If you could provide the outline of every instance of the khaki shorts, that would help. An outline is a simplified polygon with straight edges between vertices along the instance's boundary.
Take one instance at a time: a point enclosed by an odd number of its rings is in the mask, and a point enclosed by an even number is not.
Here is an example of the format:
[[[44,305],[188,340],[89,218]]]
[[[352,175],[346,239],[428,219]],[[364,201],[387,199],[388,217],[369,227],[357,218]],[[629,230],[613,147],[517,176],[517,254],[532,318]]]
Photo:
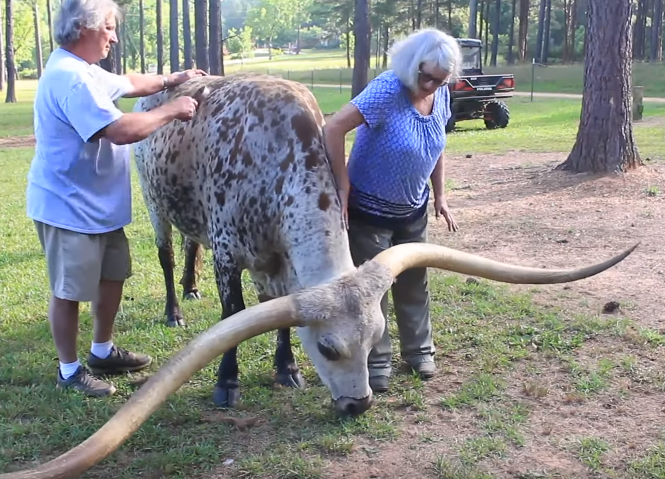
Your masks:
[[[50,287],[54,296],[71,301],[87,302],[96,300],[100,280],[123,281],[131,276],[131,259],[128,242],[123,229],[101,234],[83,234],[34,221],[47,262]]]

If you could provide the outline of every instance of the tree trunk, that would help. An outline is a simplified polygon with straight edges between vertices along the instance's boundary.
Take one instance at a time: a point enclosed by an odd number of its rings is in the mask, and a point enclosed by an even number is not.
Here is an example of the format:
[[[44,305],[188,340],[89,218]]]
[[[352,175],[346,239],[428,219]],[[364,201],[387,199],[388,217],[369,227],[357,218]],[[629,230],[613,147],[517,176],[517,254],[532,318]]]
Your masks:
[[[383,48],[382,68],[387,70],[388,62],[388,53],[390,42],[389,44],[390,36],[390,26],[389,22],[384,23]]]
[[[530,4],[530,0],[520,0],[519,19],[518,41],[519,57],[519,62],[524,62],[526,59],[528,51],[528,27]]]
[[[632,49],[631,22],[631,14],[632,6],[630,0],[588,0],[587,45],[585,56],[585,71],[581,118],[576,141],[568,157],[557,169],[575,172],[610,173],[624,172],[642,164],[635,142],[632,129],[632,70],[631,53]],[[596,81],[600,77],[604,81]]]
[[[346,50],[347,68],[351,69],[351,64],[350,43],[351,38],[350,27],[350,23],[347,18],[347,29],[345,34],[346,38]]]
[[[123,21],[121,25],[121,35],[122,39],[121,46],[122,70],[122,74],[127,74],[127,68],[128,50],[127,48],[129,35],[127,31],[127,22]]]
[[[644,50],[646,34],[646,27],[647,7],[646,0],[638,0],[636,19],[635,25],[633,31],[633,58],[635,59],[644,60]]]
[[[34,34],[35,44],[35,62],[37,70],[37,78],[41,78],[43,71],[43,57],[41,41],[40,24],[38,4],[36,0],[34,1],[33,8]]]
[[[195,59],[197,67],[209,73],[209,63],[207,29],[207,0],[194,0],[195,12]]]
[[[178,0],[169,0],[169,54],[170,72],[176,72],[180,70],[179,63],[179,29]]]
[[[490,45],[489,40],[490,11],[490,0],[486,0],[484,18],[485,16],[485,21],[484,44],[484,60],[483,64],[487,66],[488,54],[490,49],[489,46]]]
[[[370,54],[370,25],[368,0],[355,0],[354,27],[355,46],[354,51],[354,61],[351,98],[355,98],[360,93],[364,90],[368,82],[368,74]]]
[[[469,24],[469,38],[477,38],[477,20],[478,4],[478,0],[469,0],[469,15],[470,19]]]
[[[52,9],[51,0],[46,0],[47,15],[49,42],[50,51],[52,52],[54,49],[53,26],[52,13]]]
[[[564,17],[563,34],[562,57],[562,63],[565,64],[569,62],[570,52],[569,54],[570,45],[569,41],[570,35],[570,14],[571,0],[563,0],[563,11]]]
[[[545,20],[545,27],[543,36],[542,59],[543,63],[548,63],[549,57],[550,40],[551,14],[551,4],[552,0],[547,0],[547,4]]]
[[[162,13],[162,0],[156,0],[156,19],[157,41],[157,73],[161,75],[163,74],[163,36]]]
[[[514,31],[516,12],[516,8],[517,0],[512,0],[511,13],[511,21],[509,29],[508,48],[507,61],[509,65],[514,65]]]
[[[2,14],[0,14],[0,91],[4,91],[5,79],[6,67],[4,59],[5,57],[3,31],[4,33],[3,21],[2,19],[4,18]]]
[[[146,73],[145,50],[145,28],[144,5],[144,0],[139,0],[139,49],[140,63],[141,73],[144,74]]]
[[[448,0],[447,11],[448,15],[447,22],[449,33],[452,32],[452,8],[453,10],[452,0]]]
[[[191,26],[190,5],[189,0],[182,0],[183,22],[183,34],[184,56],[184,68],[189,69],[193,68],[192,40],[191,33]]]
[[[416,25],[417,29],[420,29],[422,24],[422,0],[418,0],[417,2],[416,21]]]
[[[568,0],[572,1],[572,5],[571,28],[571,48],[570,55],[571,63],[574,63],[576,59],[576,34],[578,14],[578,4],[577,0]]]
[[[478,25],[478,39],[482,42],[484,37],[483,32],[485,16],[484,11],[485,13],[485,0],[480,0],[480,5],[478,9],[479,18]]]
[[[5,0],[5,56],[7,75],[7,89],[5,103],[14,103],[17,101],[16,96],[16,78],[17,74],[15,66],[13,40],[13,33],[12,0]]]
[[[215,75],[221,75],[221,4],[220,0],[210,0],[209,41],[209,62],[210,74]]]
[[[542,62],[543,52],[543,40],[545,23],[545,19],[547,0],[540,0],[540,4],[538,22],[537,36],[536,43],[536,49],[535,56],[538,62]]]
[[[440,27],[440,20],[439,22],[440,16],[440,0],[434,0],[434,27],[437,29],[441,28]]]
[[[495,8],[493,26],[493,33],[492,48],[490,64],[492,67],[496,67],[498,54],[501,13],[501,0],[495,0]]]
[[[654,0],[654,13],[652,23],[650,58],[650,62],[655,62],[662,61],[662,43],[663,21],[663,0]]]

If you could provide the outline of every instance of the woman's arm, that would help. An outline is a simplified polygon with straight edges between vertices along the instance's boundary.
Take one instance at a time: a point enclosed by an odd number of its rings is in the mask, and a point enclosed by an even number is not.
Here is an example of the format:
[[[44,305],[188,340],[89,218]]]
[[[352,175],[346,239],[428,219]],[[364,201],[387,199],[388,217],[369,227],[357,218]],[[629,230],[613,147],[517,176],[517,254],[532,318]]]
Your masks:
[[[324,139],[328,156],[329,156],[338,191],[345,192],[347,198],[350,187],[350,184],[346,165],[345,144],[345,140],[346,134],[356,128],[365,121],[359,110],[353,104],[349,103],[339,111],[326,121],[324,129]]]

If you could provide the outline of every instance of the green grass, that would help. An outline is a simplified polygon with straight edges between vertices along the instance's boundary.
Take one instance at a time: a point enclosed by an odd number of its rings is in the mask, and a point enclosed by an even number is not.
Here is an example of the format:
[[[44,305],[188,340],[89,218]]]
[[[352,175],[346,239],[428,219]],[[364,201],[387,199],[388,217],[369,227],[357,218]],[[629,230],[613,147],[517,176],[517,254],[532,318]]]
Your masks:
[[[536,306],[528,293],[517,294],[511,288],[482,280],[477,284],[455,275],[433,273],[431,283],[434,332],[442,378],[454,367],[460,380],[436,392],[411,375],[395,375],[390,394],[379,396],[375,406],[362,418],[342,421],[332,415],[327,391],[321,384],[294,336],[294,350],[309,386],[303,391],[272,387],[272,358],[276,335],[267,333],[242,344],[238,352],[241,370],[242,406],[238,411],[219,411],[212,406],[210,398],[217,362],[208,365],[177,392],[116,452],[84,477],[210,477],[211,471],[224,477],[259,478],[320,478],[330,464],[368,455],[388,444],[431,449],[432,464],[423,464],[435,477],[452,479],[491,478],[487,461],[503,461],[528,443],[528,422],[549,392],[538,372],[538,365],[556,364],[565,372],[570,389],[582,403],[613,389],[617,375],[632,375],[636,364],[628,355],[619,360],[582,361],[577,355],[586,344],[603,338],[652,350],[664,345],[663,334],[614,317],[580,317],[553,307]],[[22,469],[62,453],[90,436],[121,407],[135,389],[131,377],[117,379],[118,395],[108,399],[88,399],[54,390],[57,363],[46,317],[48,286],[43,256],[31,222],[25,216],[25,178],[34,151],[30,148],[4,149],[0,154],[0,187],[4,200],[0,205],[0,312],[0,352],[0,472]],[[203,300],[182,305],[189,325],[185,330],[163,327],[164,287],[149,220],[133,173],[134,221],[127,229],[133,255],[135,275],[127,282],[114,340],[122,346],[151,354],[155,359],[154,370],[200,332],[219,321],[220,307],[208,252],[200,284]],[[573,144],[579,110],[579,101],[512,99],[513,123],[506,131],[487,131],[470,122],[449,138],[449,151],[456,154],[512,151],[567,151]],[[0,105],[0,137],[31,133],[31,94],[29,84],[22,83],[18,105]],[[619,470],[619,477],[664,477],[665,454],[662,446],[641,449]],[[583,438],[571,450],[572,457],[592,469],[600,469],[609,446],[594,438]],[[471,413],[468,437],[452,437],[445,424],[438,430],[432,429],[439,415],[454,416]],[[643,153],[662,158],[665,154],[653,127],[637,125],[636,134]],[[335,111],[349,96],[317,88],[315,93],[325,111]],[[82,306],[80,350],[83,355],[91,342],[91,319],[88,305]],[[222,416],[257,417],[257,424],[245,431],[237,431]],[[530,372],[524,385],[514,384],[509,375],[518,367]],[[245,278],[246,304],[256,304],[256,295]],[[648,105],[646,116],[665,115],[663,106]],[[404,433],[406,428],[423,428],[417,437]],[[511,389],[521,390],[523,400],[516,400]],[[450,452],[441,453],[437,444],[445,442]],[[122,101],[122,109],[131,109],[131,101]],[[393,338],[397,337],[395,322],[390,322]],[[177,251],[176,263],[182,266],[182,255]]]

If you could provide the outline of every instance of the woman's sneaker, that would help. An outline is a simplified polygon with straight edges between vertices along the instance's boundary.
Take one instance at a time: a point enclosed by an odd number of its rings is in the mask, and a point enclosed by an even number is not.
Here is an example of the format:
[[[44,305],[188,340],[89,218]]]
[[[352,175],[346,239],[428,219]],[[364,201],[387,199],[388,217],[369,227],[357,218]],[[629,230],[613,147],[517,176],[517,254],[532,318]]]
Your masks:
[[[60,389],[74,389],[86,395],[96,397],[109,396],[115,393],[116,389],[113,385],[103,381],[93,376],[89,369],[83,366],[80,366],[73,375],[66,379],[63,378],[58,367],[58,377],[56,387]]]

